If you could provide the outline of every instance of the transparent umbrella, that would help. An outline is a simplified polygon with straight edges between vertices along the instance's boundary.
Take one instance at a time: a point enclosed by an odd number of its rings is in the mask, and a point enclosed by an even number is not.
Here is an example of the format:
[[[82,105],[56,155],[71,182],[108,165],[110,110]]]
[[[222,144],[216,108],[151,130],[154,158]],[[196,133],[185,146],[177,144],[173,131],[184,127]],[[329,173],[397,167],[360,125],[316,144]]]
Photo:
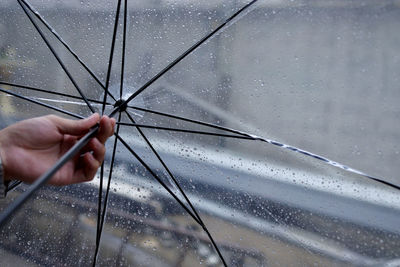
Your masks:
[[[396,266],[399,262],[399,230],[400,200],[398,194],[398,159],[399,113],[397,84],[399,58],[394,49],[400,38],[398,31],[400,7],[396,1],[338,1],[334,2],[256,1],[92,1],[3,1],[0,5],[2,119],[4,126],[21,119],[52,113],[80,119],[95,111],[117,117],[118,123],[114,139],[108,145],[108,155],[96,179],[90,183],[60,188],[38,186],[33,195],[17,212],[5,217],[8,221],[2,226],[1,251],[2,265],[96,265],[197,266],[329,265]],[[35,187],[22,185],[11,191],[2,205],[10,207]],[[354,169],[336,162],[346,162]]]

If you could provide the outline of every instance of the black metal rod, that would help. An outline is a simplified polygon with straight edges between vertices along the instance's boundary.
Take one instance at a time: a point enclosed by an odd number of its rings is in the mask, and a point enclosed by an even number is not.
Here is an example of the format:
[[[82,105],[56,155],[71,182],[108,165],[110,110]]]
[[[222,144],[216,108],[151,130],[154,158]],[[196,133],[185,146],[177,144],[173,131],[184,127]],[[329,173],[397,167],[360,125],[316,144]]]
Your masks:
[[[193,130],[191,130],[176,128],[165,127],[149,125],[133,123],[129,123],[121,122],[116,124],[124,126],[129,126],[141,128],[156,129],[156,130],[169,131],[179,132],[197,134],[214,136],[221,137],[232,138],[250,140],[255,140],[254,138],[247,136],[236,135],[224,134],[209,132]]]
[[[74,86],[82,97],[85,102],[90,110],[94,113],[95,113],[95,111],[91,104],[89,102],[86,97],[81,90],[79,86],[66,67],[63,62],[49,42],[42,31],[32,17],[32,16],[28,11],[24,4],[21,1],[23,0],[17,0],[19,4],[39,34],[56,59]]]
[[[124,80],[125,64],[126,45],[126,40],[127,22],[127,15],[128,5],[127,0],[125,0],[124,3],[125,4],[124,9],[123,31],[123,35],[122,52],[121,72],[120,85],[120,99],[122,99],[123,95]]]
[[[75,99],[82,100],[83,100],[83,98],[79,96],[76,96],[58,92],[55,92],[47,90],[34,87],[17,84],[1,81],[0,80],[0,84],[6,85],[8,86],[17,87],[23,89],[41,92],[49,94],[61,96]],[[87,98],[89,101],[94,103],[101,104],[104,102],[97,100],[89,98]],[[107,102],[106,105],[112,105],[111,103]]]
[[[161,157],[155,149],[149,140],[140,128],[140,127],[136,126],[137,129],[152,151],[154,155],[155,155],[169,175],[186,201],[197,218],[199,222],[199,224],[203,229],[209,238],[217,253],[223,262],[226,267],[226,263],[224,257],[223,257],[221,252],[215,241],[204,222],[202,220],[199,214],[190,200],[169,168]],[[127,116],[131,120],[134,125],[136,123],[135,122],[131,115],[126,111]]]
[[[131,126],[132,125],[135,125],[136,128],[139,133],[145,141],[153,153],[157,158],[169,175],[177,187],[180,192],[183,196],[196,216],[199,220],[200,222],[200,219],[196,211],[190,202],[188,198],[183,190],[166,164],[154,147],[150,141],[141,129],[135,122],[133,118],[130,114],[130,113],[126,111],[125,113],[132,122]],[[120,123],[119,123],[119,125],[124,125]]]
[[[97,225],[96,240],[96,244],[94,256],[93,261],[93,266],[95,266],[97,261],[97,258],[100,246],[101,237],[104,224],[108,201],[109,194],[111,183],[115,159],[118,140],[116,136],[115,137],[115,138],[113,146],[112,156],[110,166],[109,175],[107,185],[106,192],[104,200],[103,209],[101,209],[101,204],[98,209],[98,214],[101,215],[98,219]],[[120,127],[121,126],[117,125],[116,134],[117,136],[119,133]],[[119,113],[118,121],[122,120],[121,119],[121,113]],[[101,193],[102,195],[102,190]]]
[[[100,175],[100,180],[98,202],[98,216],[96,236],[96,243],[95,252],[93,258],[93,267],[97,266],[96,265],[100,242],[104,219],[103,215],[105,215],[108,196],[108,192],[106,193],[105,206],[102,214],[101,204],[102,200],[103,189],[104,169],[104,161],[101,166]],[[121,5],[121,0],[118,0],[116,12],[115,16],[114,27],[109,57],[107,75],[106,79],[105,92],[103,97],[102,108],[102,114],[104,114],[105,108],[107,101],[107,96],[109,93],[109,85],[111,76],[113,60],[116,38],[118,30],[118,24]],[[121,85],[121,92],[122,90],[122,83]],[[113,174],[111,170],[110,175]],[[123,59],[123,65],[124,63],[124,57]],[[118,128],[119,131],[119,125]],[[109,180],[110,183],[110,177]]]
[[[96,239],[96,245],[97,243],[98,235],[99,229],[100,231],[100,226],[102,205],[103,188],[104,172],[104,161],[103,161],[100,168],[100,179],[98,193],[98,205],[97,220]],[[94,262],[96,262],[95,259]]]
[[[113,60],[114,52],[115,48],[116,36],[117,34],[119,17],[121,5],[121,0],[118,0],[116,13],[115,16],[114,28],[113,33],[109,58],[108,65],[108,66],[105,89],[106,91],[104,95],[103,101],[102,114],[104,114],[105,109],[105,105],[107,98],[107,93],[109,90],[109,86],[111,75]],[[114,114],[110,116],[112,118]]]
[[[103,209],[101,209],[101,205],[103,188],[104,164],[102,164],[101,169],[100,181],[98,205],[98,216],[96,238],[96,245],[93,262],[93,266],[97,265],[96,264],[101,238],[102,231],[108,202],[108,198],[110,187],[114,164],[115,156],[117,145],[117,138],[115,137],[113,149],[111,162],[110,166],[109,175],[105,198],[104,200]],[[119,99],[122,99],[124,82],[125,55],[126,45],[126,39],[127,17],[127,0],[124,0],[124,12],[123,43],[122,54],[120,86],[120,94]],[[113,54],[114,49],[114,45],[116,38],[117,28],[114,28],[113,41],[112,47],[111,49]],[[119,114],[117,122],[121,122],[121,112]],[[119,134],[120,125],[117,125],[116,133]],[[110,92],[108,91],[108,82],[105,88],[106,92]],[[117,6],[117,12],[119,13],[120,6]],[[110,54],[110,65],[112,60],[112,56]],[[116,15],[116,22],[118,21],[118,17]]]
[[[118,139],[128,150],[145,168],[158,182],[163,188],[167,190],[167,191],[180,205],[193,219],[195,221],[199,224],[200,224],[199,220],[197,218],[193,213],[193,212],[188,209],[184,204],[172,191],[154,172],[144,161],[119,135],[115,135]]]
[[[141,87],[119,106],[118,106],[110,113],[113,114],[117,112],[121,109],[120,108],[125,106],[138,95],[141,93],[162,76],[177,64],[183,60],[183,59],[218,32],[223,28],[231,21],[241,13],[258,1],[259,0],[253,0],[247,4],[227,19],[214,30],[205,36],[200,40],[188,49],[162,70],[147,82]]]
[[[137,110],[154,114],[165,117],[172,118],[178,120],[189,122],[191,123],[209,127],[212,128],[221,130],[233,133],[244,136],[249,136],[249,134],[233,129],[214,124],[196,120],[191,119],[162,112],[138,107],[134,106],[128,106],[128,108],[131,108]]]
[[[400,190],[400,186],[366,174],[352,169],[339,163],[330,160],[321,156],[282,143],[257,136],[230,128],[224,127],[218,125],[195,120],[190,119],[170,114],[152,110],[142,108],[133,106],[127,106],[133,109],[158,115],[188,122],[205,126],[233,133],[240,135],[240,136],[229,136],[220,135],[223,137],[231,137],[239,139],[259,141],[266,143],[296,152],[325,162],[331,165],[351,172],[356,173],[365,177],[386,185],[395,189]],[[165,128],[165,130],[188,132],[196,133],[195,131]],[[140,125],[140,127],[145,128],[152,128],[156,129],[163,130],[162,127],[158,127],[146,125]],[[202,132],[198,132],[199,134]],[[205,134],[204,132],[201,134]]]
[[[18,98],[23,99],[27,101],[31,102],[44,107],[54,110],[67,115],[80,119],[83,119],[84,117],[80,115],[70,112],[54,106],[38,101],[21,95],[11,92],[2,88],[0,88],[0,92],[11,95]]]
[[[21,0],[34,15],[43,23],[46,27],[61,43],[71,54],[81,65],[91,76],[104,90],[106,88],[105,87],[98,77],[94,74],[94,73],[72,49],[61,37],[50,25],[40,14],[40,13],[31,6],[27,1],[23,0]],[[115,97],[109,92],[109,95],[116,101]]]
[[[10,217],[10,215],[20,208],[22,204],[28,200],[36,190],[40,188],[53,177],[53,175],[80,151],[95,135],[99,129],[99,125],[96,125],[69,150],[59,159],[53,167],[52,167],[45,173],[41,176],[23,193],[13,202],[8,206],[6,208],[0,215],[0,227],[4,225]]]

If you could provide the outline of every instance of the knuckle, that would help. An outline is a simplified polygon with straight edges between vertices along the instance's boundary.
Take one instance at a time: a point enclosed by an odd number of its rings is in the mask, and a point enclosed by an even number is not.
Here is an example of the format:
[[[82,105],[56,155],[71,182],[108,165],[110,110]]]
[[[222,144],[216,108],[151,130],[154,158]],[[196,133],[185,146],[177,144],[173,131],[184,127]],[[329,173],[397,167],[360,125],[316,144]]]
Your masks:
[[[46,117],[50,120],[53,121],[57,119],[57,116],[53,114],[45,116]]]

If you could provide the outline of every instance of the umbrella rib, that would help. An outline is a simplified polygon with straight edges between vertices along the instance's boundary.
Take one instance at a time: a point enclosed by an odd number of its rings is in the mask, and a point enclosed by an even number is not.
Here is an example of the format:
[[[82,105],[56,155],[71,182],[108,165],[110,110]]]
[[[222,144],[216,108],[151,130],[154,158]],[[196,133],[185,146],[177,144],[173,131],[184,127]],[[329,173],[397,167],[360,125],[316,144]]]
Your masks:
[[[18,98],[23,99],[30,102],[34,103],[38,105],[43,106],[48,108],[59,112],[65,114],[79,119],[83,119],[84,117],[80,115],[70,112],[54,106],[38,101],[25,96],[20,95],[9,91],[2,88],[0,88],[0,92],[2,92],[6,94],[11,95]]]
[[[105,109],[105,105],[107,98],[107,93],[109,90],[109,86],[112,68],[113,59],[115,47],[116,37],[117,34],[119,17],[121,5],[121,0],[118,0],[116,13],[115,15],[115,19],[113,33],[109,58],[108,64],[108,68],[107,73],[105,90],[106,92],[104,95],[103,101],[102,114],[104,114]]]
[[[32,17],[32,16],[27,10],[24,4],[21,1],[23,0],[17,0],[19,4],[39,34],[58,62],[74,86],[82,97],[85,102],[92,113],[95,113],[95,111],[91,104],[90,104],[88,100],[81,90],[79,86],[66,67],[63,62],[55,51],[53,47],[52,47],[42,31]]]
[[[114,142],[112,156],[110,166],[108,181],[103,206],[103,210],[99,209],[98,213],[99,215],[101,211],[101,219],[97,221],[98,228],[97,226],[96,241],[96,245],[94,257],[93,262],[93,266],[97,265],[96,264],[98,254],[99,250],[102,232],[103,227],[104,223],[107,206],[112,176],[116,152],[118,138],[116,137],[119,133],[120,127],[121,126],[117,125],[116,133]],[[118,119],[119,122],[121,119],[121,114],[120,112]]]
[[[192,123],[204,126],[210,127],[216,129],[225,131],[237,134],[243,136],[248,137],[251,135],[237,130],[225,127],[210,123],[200,121],[182,117],[162,112],[133,106],[129,106],[129,108],[158,115],[175,119]]]
[[[175,184],[178,188],[178,189],[181,193],[198,219],[199,219],[200,222],[201,220],[199,216],[186,195],[180,185],[177,181],[172,173],[153,146],[150,141],[146,136],[139,126],[135,126],[138,131],[147,144],[149,146],[153,153],[157,158],[169,175],[172,179]],[[128,111],[126,111],[128,118],[132,121],[132,125],[136,124],[134,120]],[[120,123],[119,123],[119,125],[125,125]]]
[[[106,80],[106,84],[104,89],[105,91],[103,98],[102,105],[102,114],[104,114],[105,108],[107,101],[107,95],[110,94],[109,89],[109,85],[111,74],[113,59],[115,46],[116,36],[118,28],[118,23],[121,4],[121,0],[118,0],[117,7],[115,17],[114,27],[109,58],[108,65],[107,75]],[[96,246],[94,255],[93,266],[95,266],[98,253],[101,235],[102,229],[102,220],[104,220],[105,208],[102,214],[101,206],[103,189],[104,171],[104,161],[101,166],[100,175],[100,181],[98,199],[98,216],[96,236]],[[115,150],[113,150],[113,156],[114,156]],[[108,199],[108,190],[106,196]],[[117,141],[115,140],[114,147]],[[113,96],[112,99],[116,100]],[[110,171],[110,175],[113,173]],[[119,130],[119,127],[116,129]],[[110,182],[110,176],[109,180]],[[112,164],[111,167],[112,169]]]
[[[102,211],[101,206],[101,202],[103,189],[104,161],[101,167],[100,178],[99,194],[98,207],[98,217],[96,239],[96,246],[93,263],[95,267],[99,248],[104,220],[106,212],[110,183],[112,176],[113,166],[114,162],[117,143],[117,139],[115,138],[113,150],[112,155],[111,165],[109,173],[108,183],[104,203],[104,207]],[[113,35],[111,52],[109,62],[109,69],[107,73],[107,80],[105,89],[107,93],[110,93],[108,89],[109,87],[109,83],[110,75],[112,67],[111,66],[114,52],[116,37],[117,29],[117,25],[119,17],[120,7],[120,3],[119,1],[117,8]],[[125,57],[126,28],[127,4],[126,0],[125,0],[124,21],[123,52],[122,56],[121,77],[120,94],[120,98],[122,98],[123,82],[124,73]],[[104,114],[104,110],[106,101],[106,94],[104,95],[102,111]],[[121,118],[121,113],[119,113],[118,122],[120,122]],[[119,132],[120,126],[118,124],[117,129],[117,135]]]
[[[201,225],[198,219],[197,218],[183,203],[168,187],[154,172],[144,161],[120,136],[115,134],[115,135],[118,139],[128,150],[142,165],[158,182],[180,205],[192,218],[196,222]]]
[[[222,130],[240,135],[236,137],[234,136],[224,136],[221,134],[224,137],[232,137],[240,139],[259,141],[266,143],[296,152],[316,159],[324,162],[335,167],[361,175],[367,178],[386,185],[396,189],[400,191],[400,187],[394,184],[375,177],[369,175],[362,172],[339,163],[307,151],[285,144],[272,140],[257,136],[252,134],[229,128],[209,123],[194,120],[170,114],[138,107],[130,106],[129,107],[140,111],[147,112],[158,115],[175,119],[189,122],[217,129]],[[146,125],[142,125],[139,127],[146,128],[152,128],[156,129],[163,127],[158,127]],[[183,132],[191,132],[188,130],[178,129],[174,129],[175,130]],[[173,129],[168,129],[172,131]]]
[[[198,223],[203,229],[206,233],[215,249],[220,258],[225,266],[227,266],[226,262],[220,251],[220,250],[211,234],[195,208],[178,182],[175,177],[172,173],[169,168],[155,149],[149,140],[145,135],[139,126],[135,126],[152,151],[162,165],[169,175],[186,201],[189,205],[191,209],[194,213],[198,220]],[[128,111],[126,111],[127,117],[131,120],[134,125],[136,123],[135,122],[131,115],[130,115]],[[124,124],[120,124],[118,125],[122,125]]]
[[[100,180],[98,194],[98,205],[97,220],[96,239],[96,247],[94,257],[93,265],[95,265],[96,260],[98,251],[97,245],[99,238],[99,232],[101,227],[101,223],[102,205],[101,207],[102,202],[103,188],[104,168],[104,161],[103,161],[100,168]]]
[[[396,188],[396,189],[400,189],[400,187],[389,183],[374,177],[368,175],[356,170],[318,155],[289,145],[272,140],[249,134],[233,130],[233,131],[243,135],[234,135],[222,134],[210,132],[191,130],[177,128],[165,127],[150,125],[141,124],[133,123],[128,123],[120,122],[119,125],[135,127],[142,128],[153,129],[167,131],[173,131],[178,132],[198,134],[214,136],[230,138],[242,139],[247,140],[259,141],[290,150],[294,152],[297,152],[307,156],[312,157],[319,160],[349,171],[357,173],[372,179],[378,181]],[[232,129],[226,128],[227,132]]]
[[[179,132],[196,134],[207,135],[221,137],[232,138],[249,140],[253,140],[255,139],[247,136],[223,134],[211,132],[200,131],[194,130],[190,130],[178,128],[165,127],[150,125],[141,124],[133,123],[127,123],[121,122],[116,124],[119,124],[117,125],[130,126],[140,128],[154,129],[158,130]]]
[[[121,71],[120,86],[120,99],[122,99],[124,82],[125,61],[126,47],[126,40],[127,22],[127,7],[128,5],[127,0],[125,0],[124,3],[124,11],[123,30],[123,34],[122,53]]]
[[[215,29],[189,48],[168,65],[162,70],[154,76],[126,100],[118,106],[111,112],[111,116],[120,110],[121,108],[125,106],[138,95],[141,93],[156,81],[173,67],[180,62],[201,45],[208,40],[217,33],[223,28],[231,21],[240,14],[258,1],[259,0],[253,0],[244,6],[227,19]]]
[[[104,90],[106,88],[100,80],[88,66],[88,65],[84,63],[84,62],[61,37],[50,25],[40,14],[37,10],[36,10],[28,3],[24,0],[21,0],[34,15],[43,23],[46,27],[60,42],[71,54],[81,65],[91,76]],[[114,96],[109,92],[109,95],[115,100],[116,100]]]
[[[81,97],[67,94],[58,92],[55,92],[43,89],[17,84],[6,82],[0,81],[0,85],[1,84],[9,86],[16,87],[23,89],[34,91],[41,92],[49,94],[61,96],[75,99],[82,100],[84,99]],[[99,104],[100,104],[104,103],[101,101],[89,98],[88,99],[87,97],[88,101]],[[111,103],[107,102],[106,105],[112,105]]]

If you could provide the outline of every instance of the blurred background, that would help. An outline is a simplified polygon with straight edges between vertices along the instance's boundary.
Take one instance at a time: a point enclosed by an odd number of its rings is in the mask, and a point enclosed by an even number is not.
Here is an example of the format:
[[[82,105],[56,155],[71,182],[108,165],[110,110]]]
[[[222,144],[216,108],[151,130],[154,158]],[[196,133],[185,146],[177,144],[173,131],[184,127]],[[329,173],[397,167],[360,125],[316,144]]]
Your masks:
[[[220,33],[204,44],[131,102],[131,106],[158,111],[248,132],[310,151],[374,176],[399,185],[400,133],[400,53],[400,0],[316,1],[260,0],[232,22]],[[399,194],[356,175],[294,153],[248,141],[145,130],[149,137],[211,224],[213,233],[220,234],[224,250],[232,265],[388,265],[400,257],[398,221],[400,210]],[[196,263],[213,266],[221,264],[200,229],[194,228],[185,214],[151,180],[149,173],[121,147],[117,157],[115,190],[110,202],[117,206],[110,210],[109,240],[103,245],[102,264],[192,266]],[[121,63],[122,13],[120,17],[110,85],[111,92],[118,98],[126,98],[194,43],[247,3],[243,1],[142,0],[128,2],[126,64],[123,96],[119,95]],[[37,264],[71,264],[74,258],[80,260],[79,265],[88,265],[93,244],[89,233],[94,232],[97,179],[93,184],[60,189],[45,189],[34,203],[32,222],[25,222],[28,211],[20,212],[13,222],[24,221],[24,228],[10,228],[2,238],[7,257],[25,251],[22,262],[32,264],[43,255],[53,255]],[[0,4],[0,81],[78,95],[74,86],[15,1],[3,0]],[[34,0],[29,1],[89,67],[104,84],[106,79],[117,1]],[[40,22],[36,20],[77,83],[89,98],[103,100],[103,90]],[[44,217],[59,214],[59,229],[66,225],[80,226],[83,233],[64,232],[74,249],[64,254],[53,251],[64,238],[62,234],[35,247],[28,243],[42,235],[43,225],[42,207],[55,202],[49,195],[60,198]],[[0,98],[2,127],[24,118],[52,113],[48,110],[2,94]],[[132,109],[133,118],[140,123],[197,130],[220,131]],[[50,96],[10,86],[1,87],[34,97],[84,116],[90,111],[80,102]],[[125,127],[122,132],[129,142],[161,177],[166,174],[137,132]],[[17,235],[10,239],[10,232],[25,233],[33,226],[34,233]],[[79,207],[70,211],[65,208],[60,215],[60,206]],[[137,259],[151,259],[136,262],[128,257],[130,252]],[[163,255],[162,246],[169,248]],[[257,239],[260,232],[266,237]],[[81,248],[87,255],[79,255]],[[185,240],[196,240],[194,245]]]

